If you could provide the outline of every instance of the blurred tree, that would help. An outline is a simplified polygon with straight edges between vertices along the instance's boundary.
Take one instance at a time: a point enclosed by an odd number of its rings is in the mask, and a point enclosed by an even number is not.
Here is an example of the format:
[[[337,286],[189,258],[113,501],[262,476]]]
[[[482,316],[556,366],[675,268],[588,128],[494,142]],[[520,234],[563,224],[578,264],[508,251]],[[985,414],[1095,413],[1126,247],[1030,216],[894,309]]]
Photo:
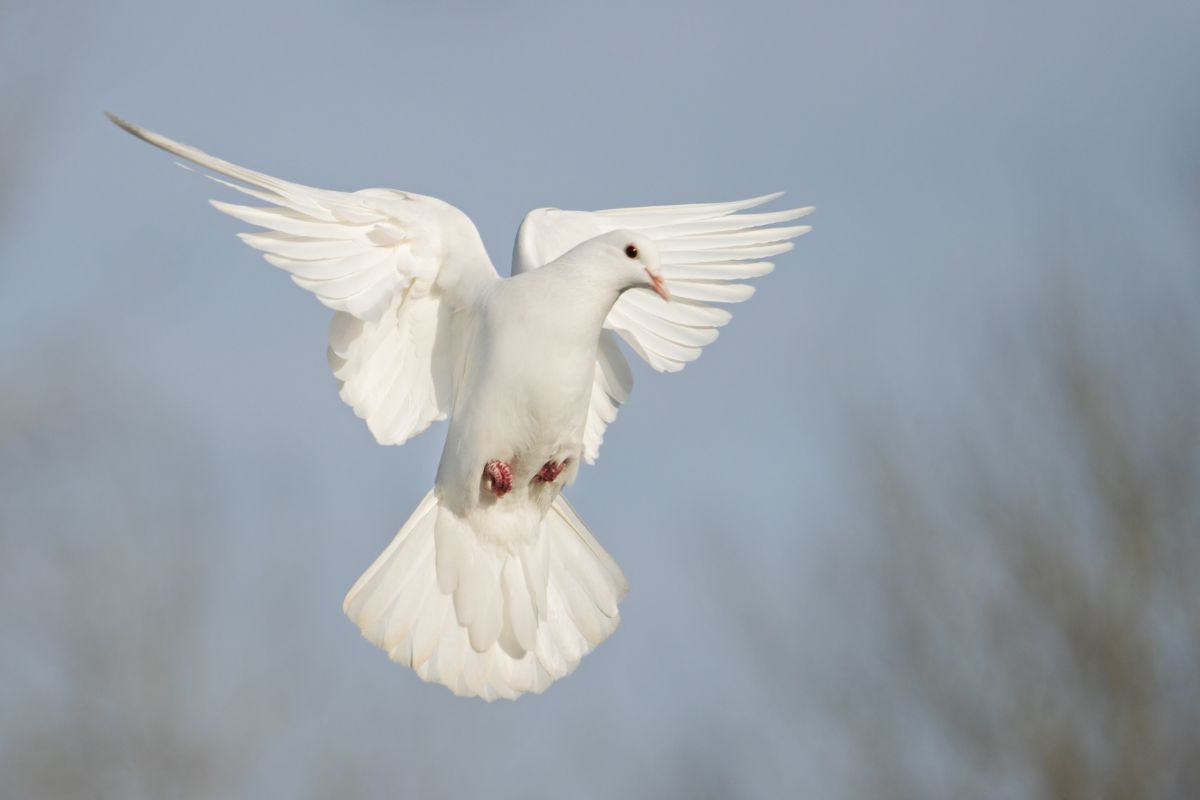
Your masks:
[[[998,345],[986,362],[986,394],[968,426],[948,410],[932,429],[877,413],[852,415],[856,481],[865,482],[860,524],[874,533],[830,568],[858,579],[840,582],[835,603],[858,633],[850,653],[828,651],[814,658],[787,629],[778,598],[736,597],[730,603],[769,691],[800,709],[822,695],[851,752],[845,785],[850,797],[1185,798],[1200,788],[1200,509],[1200,328],[1187,294],[1170,297],[1159,287],[1150,303],[1121,302],[1121,324],[1059,292],[1030,329],[1032,341],[1008,351]],[[860,620],[850,613],[854,593],[871,598]],[[824,683],[812,683],[813,662],[824,660]]]
[[[216,567],[231,536],[220,511],[226,504],[197,437],[149,388],[86,345],[36,349],[0,386],[0,675],[0,798],[155,798],[225,796],[244,783],[288,715],[288,705],[247,668],[254,656],[232,664],[215,641],[211,616],[220,603],[224,581]],[[217,636],[231,636],[227,625]]]
[[[0,0],[0,107],[5,111],[0,117],[0,234],[9,221],[11,210],[25,185],[44,160],[35,156],[53,134],[51,118],[60,99],[56,93],[65,73],[78,67],[72,58],[26,59],[32,30],[54,26],[54,39],[62,52],[77,47],[77,40],[89,36],[92,8],[83,6],[72,9],[72,25],[64,26],[52,15],[42,17],[30,13],[31,7],[7,0]]]

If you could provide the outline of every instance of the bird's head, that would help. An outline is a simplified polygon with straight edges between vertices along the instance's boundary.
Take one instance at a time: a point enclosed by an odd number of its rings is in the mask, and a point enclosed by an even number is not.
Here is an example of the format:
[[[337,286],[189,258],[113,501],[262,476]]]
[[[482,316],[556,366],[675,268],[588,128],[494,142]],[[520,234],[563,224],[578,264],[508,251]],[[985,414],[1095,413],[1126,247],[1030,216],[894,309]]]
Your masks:
[[[656,243],[647,236],[625,230],[618,230],[603,235],[593,240],[600,248],[605,264],[611,267],[622,282],[619,291],[635,288],[649,288],[666,301],[670,301],[670,294],[660,273],[660,255]]]

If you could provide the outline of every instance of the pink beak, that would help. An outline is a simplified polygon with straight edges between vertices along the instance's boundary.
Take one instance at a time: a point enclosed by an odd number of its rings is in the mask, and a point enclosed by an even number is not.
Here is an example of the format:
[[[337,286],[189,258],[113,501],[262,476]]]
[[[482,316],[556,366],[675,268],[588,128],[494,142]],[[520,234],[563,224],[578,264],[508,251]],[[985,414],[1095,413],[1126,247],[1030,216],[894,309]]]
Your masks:
[[[671,298],[664,281],[661,276],[653,272],[647,267],[646,272],[651,282],[651,288],[665,301],[669,302]]]

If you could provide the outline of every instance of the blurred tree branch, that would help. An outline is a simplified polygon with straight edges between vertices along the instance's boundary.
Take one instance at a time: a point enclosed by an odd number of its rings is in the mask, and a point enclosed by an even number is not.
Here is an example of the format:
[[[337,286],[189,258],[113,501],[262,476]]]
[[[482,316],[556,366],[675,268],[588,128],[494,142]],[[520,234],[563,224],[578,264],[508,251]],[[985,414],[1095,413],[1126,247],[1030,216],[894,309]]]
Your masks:
[[[1147,308],[1128,303],[1128,312],[1148,315],[1129,350],[1139,361],[1133,365],[1095,335],[1089,309],[1073,301],[1069,281],[1044,305],[1032,327],[1039,345],[991,355],[984,383],[992,387],[978,416],[993,428],[955,428],[951,417],[916,443],[899,438],[896,420],[853,418],[858,480],[865,481],[863,518],[874,534],[869,551],[856,556],[858,580],[839,590],[865,592],[875,600],[860,665],[843,665],[825,687],[830,713],[856,750],[852,795],[867,797],[1175,798],[1188,796],[1200,782],[1200,564],[1200,327],[1188,303],[1158,294]],[[798,708],[814,699],[809,667],[780,634],[789,628],[778,601],[753,595],[731,599],[730,607],[771,692]]]
[[[0,650],[0,670],[6,678],[0,690],[0,797],[121,798],[222,797],[245,783],[289,716],[292,694],[305,688],[300,678],[265,687],[248,668],[264,656],[256,653],[228,661],[234,632],[214,610],[222,599],[223,550],[230,545],[222,490],[193,431],[151,389],[98,354],[92,343],[34,350],[0,389]],[[34,365],[53,363],[55,369],[41,372]],[[283,659],[285,653],[267,651],[266,658]],[[285,671],[277,662],[271,674]]]

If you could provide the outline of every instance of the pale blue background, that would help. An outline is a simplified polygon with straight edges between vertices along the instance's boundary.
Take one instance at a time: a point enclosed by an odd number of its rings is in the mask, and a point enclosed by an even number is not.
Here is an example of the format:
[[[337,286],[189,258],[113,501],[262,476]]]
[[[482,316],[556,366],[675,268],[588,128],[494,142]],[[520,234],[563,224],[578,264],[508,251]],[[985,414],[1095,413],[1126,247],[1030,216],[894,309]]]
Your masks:
[[[0,501],[0,750],[55,796],[171,797],[428,796],[853,796],[855,753],[823,698],[848,659],[881,659],[845,554],[887,532],[853,524],[862,491],[845,444],[864,418],[915,431],[986,420],[991,338],[1026,335],[1024,314],[1053,287],[1041,257],[1067,254],[1117,349],[1130,284],[1186,285],[1183,266],[1147,278],[1099,263],[1113,231],[1176,266],[1186,261],[1196,230],[1179,200],[1196,187],[1200,8],[1195,2],[652,3],[0,2],[0,364],[4,369]],[[791,204],[815,204],[814,232],[797,243],[697,364],[668,377],[637,365],[635,393],[569,496],[632,582],[619,632],[544,696],[488,705],[460,700],[386,661],[340,614],[341,598],[430,486],[444,429],[399,448],[380,448],[338,398],[323,355],[328,312],[233,237],[242,227],[205,205],[218,189],[109,125],[104,109],[249,167],[315,186],[344,189],[389,185],[442,197],[470,214],[503,274],[519,219],[534,206],[583,208],[732,199],[784,189]],[[762,678],[761,660],[803,665],[787,698]],[[767,625],[765,651],[746,644],[746,618]]]

